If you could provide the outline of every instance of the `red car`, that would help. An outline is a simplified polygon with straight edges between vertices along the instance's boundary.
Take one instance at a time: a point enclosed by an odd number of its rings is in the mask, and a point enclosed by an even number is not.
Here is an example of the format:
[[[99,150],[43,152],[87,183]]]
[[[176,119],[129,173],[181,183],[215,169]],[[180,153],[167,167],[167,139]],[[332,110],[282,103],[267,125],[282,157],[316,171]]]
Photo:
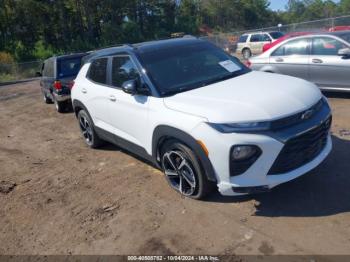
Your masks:
[[[311,34],[308,32],[293,32],[285,35],[273,42],[265,44],[263,47],[263,52],[267,51],[268,50],[274,46],[282,42],[287,39],[294,37],[305,35]]]
[[[328,32],[329,31],[330,32],[342,31],[346,30],[350,30],[350,26],[337,26],[333,27],[329,28]]]

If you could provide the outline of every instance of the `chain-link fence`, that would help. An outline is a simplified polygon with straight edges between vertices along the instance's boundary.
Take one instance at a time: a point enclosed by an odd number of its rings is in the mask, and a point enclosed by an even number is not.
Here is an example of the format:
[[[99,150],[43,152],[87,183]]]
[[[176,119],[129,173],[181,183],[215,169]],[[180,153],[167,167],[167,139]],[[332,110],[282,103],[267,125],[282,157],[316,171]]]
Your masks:
[[[229,33],[222,33],[214,34],[211,36],[201,37],[207,40],[222,48],[231,53],[235,53],[236,44],[240,35],[246,33],[262,31],[280,31],[285,33],[298,32],[315,32],[322,31],[327,32],[332,31],[343,30],[345,29],[350,30],[350,15],[345,15],[347,16],[342,16],[333,18],[304,22],[285,25],[277,25],[274,27],[261,28],[242,31],[237,31]]]
[[[42,61],[33,61],[29,62],[17,63],[8,64],[0,63],[0,83],[2,82],[6,82],[19,80],[28,79],[36,77],[36,72],[40,71],[42,65]]]
[[[210,36],[202,37],[202,38],[207,40],[233,54],[235,53],[236,46],[239,36],[245,33],[260,31],[280,31],[285,33],[296,32],[330,31],[345,29],[344,26],[348,26],[348,30],[350,27],[350,15],[344,16],[326,19],[318,20],[279,26],[247,30],[245,31],[239,31],[228,33],[224,33],[214,34]],[[5,82],[9,81],[27,79],[35,77],[35,72],[39,72],[43,61],[34,61],[30,62],[9,64],[0,64],[0,82]]]

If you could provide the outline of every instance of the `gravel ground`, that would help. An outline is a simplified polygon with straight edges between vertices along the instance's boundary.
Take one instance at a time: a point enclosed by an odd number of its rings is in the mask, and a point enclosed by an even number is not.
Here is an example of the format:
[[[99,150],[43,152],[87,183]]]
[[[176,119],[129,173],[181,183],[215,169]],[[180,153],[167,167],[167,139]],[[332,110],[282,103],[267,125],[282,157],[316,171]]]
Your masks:
[[[204,254],[350,254],[350,96],[328,94],[334,116],[332,131],[334,148],[331,154],[325,162],[307,175],[278,187],[269,193],[246,197],[221,197],[217,192],[204,201],[185,199],[169,188],[161,173],[146,163],[112,145],[108,145],[98,150],[88,149],[83,143],[75,117],[72,113],[58,114],[52,105],[47,105],[42,101],[38,81],[0,87],[0,254]]]

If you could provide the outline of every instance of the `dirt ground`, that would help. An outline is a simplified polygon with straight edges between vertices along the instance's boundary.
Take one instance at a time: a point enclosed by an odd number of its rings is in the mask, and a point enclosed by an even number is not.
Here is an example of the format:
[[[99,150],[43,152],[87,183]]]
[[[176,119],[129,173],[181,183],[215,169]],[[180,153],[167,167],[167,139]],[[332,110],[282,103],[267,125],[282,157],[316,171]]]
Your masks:
[[[0,87],[0,254],[190,254],[350,254],[350,96],[328,94],[334,115],[333,130],[334,149],[328,159],[319,167],[303,177],[280,186],[269,193],[246,197],[221,197],[217,192],[204,201],[185,199],[169,188],[161,172],[112,145],[108,145],[98,150],[88,149],[83,142],[73,113],[58,114],[52,105],[46,105],[42,100],[37,81]]]

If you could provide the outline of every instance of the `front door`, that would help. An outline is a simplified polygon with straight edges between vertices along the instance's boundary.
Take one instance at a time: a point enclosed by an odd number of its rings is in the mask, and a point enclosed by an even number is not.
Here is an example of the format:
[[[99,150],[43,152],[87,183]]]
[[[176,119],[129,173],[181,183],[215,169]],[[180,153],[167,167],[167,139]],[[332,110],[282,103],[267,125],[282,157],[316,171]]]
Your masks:
[[[310,80],[316,84],[321,88],[343,88],[350,89],[350,61],[349,57],[343,56],[338,56],[339,50],[345,48],[349,48],[349,46],[343,42],[335,38],[331,37],[315,37],[313,40],[312,49],[312,53],[310,57]]]
[[[148,114],[149,100],[148,96],[140,95],[132,95],[124,92],[121,87],[124,82],[129,80],[140,79],[140,74],[135,64],[129,55],[118,55],[113,57],[112,56],[111,69],[111,85],[114,87],[110,89],[109,94],[110,100],[108,104],[109,112],[109,121],[114,131],[113,133],[119,137],[139,146],[145,147],[144,142],[150,139],[144,131],[147,127],[148,123]]]
[[[309,68],[310,40],[307,38],[298,39],[289,41],[275,50],[270,57],[270,64],[277,69],[277,73],[288,75],[304,79],[309,81]]]

